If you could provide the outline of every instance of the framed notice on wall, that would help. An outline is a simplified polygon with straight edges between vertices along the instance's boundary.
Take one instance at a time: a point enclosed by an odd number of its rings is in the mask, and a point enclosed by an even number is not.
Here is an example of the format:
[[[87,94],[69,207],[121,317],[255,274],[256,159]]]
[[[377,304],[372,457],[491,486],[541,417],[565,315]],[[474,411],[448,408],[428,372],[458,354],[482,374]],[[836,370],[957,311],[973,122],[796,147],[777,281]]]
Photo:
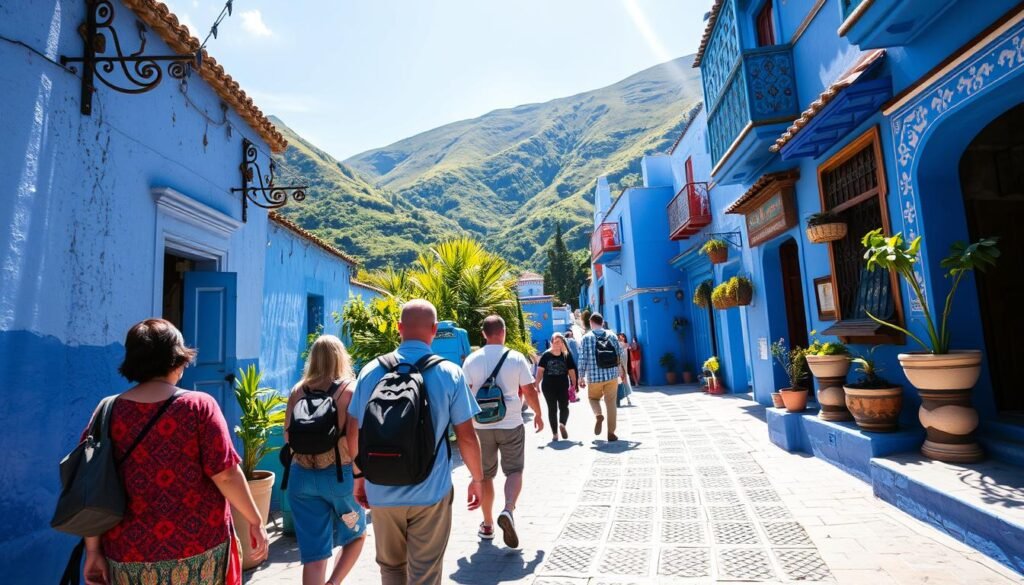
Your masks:
[[[834,288],[831,275],[829,275],[813,279],[817,303],[818,316],[820,321],[833,321],[837,319],[837,315]]]

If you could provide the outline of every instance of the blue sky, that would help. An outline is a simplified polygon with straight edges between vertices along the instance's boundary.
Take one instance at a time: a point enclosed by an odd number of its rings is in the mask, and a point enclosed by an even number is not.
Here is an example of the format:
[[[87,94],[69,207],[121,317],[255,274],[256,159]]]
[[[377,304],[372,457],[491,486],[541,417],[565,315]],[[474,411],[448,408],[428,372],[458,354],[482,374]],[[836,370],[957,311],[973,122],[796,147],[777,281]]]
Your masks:
[[[277,115],[300,134],[340,159],[454,121],[478,116],[494,109],[557,98],[608,85],[643,69],[696,50],[703,28],[703,17],[713,0],[291,0],[234,0],[234,14],[221,25],[219,39],[211,39],[208,50],[268,114]],[[197,35],[203,37],[224,4],[223,0],[164,0]]]

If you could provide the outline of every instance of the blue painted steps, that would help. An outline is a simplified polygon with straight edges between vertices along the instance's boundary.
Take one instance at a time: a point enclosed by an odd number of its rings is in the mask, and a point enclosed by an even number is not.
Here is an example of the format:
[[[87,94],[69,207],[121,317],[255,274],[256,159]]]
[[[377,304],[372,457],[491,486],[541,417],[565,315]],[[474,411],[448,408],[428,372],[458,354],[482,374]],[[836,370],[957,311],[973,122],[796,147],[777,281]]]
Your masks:
[[[1010,464],[1024,467],[1024,425],[998,420],[984,422],[979,434],[979,440],[990,457],[997,460]]]
[[[875,459],[871,461],[871,482],[875,496],[926,522],[1020,573],[1024,572],[1024,468],[993,460],[976,464],[960,465],[933,461],[915,453]]]

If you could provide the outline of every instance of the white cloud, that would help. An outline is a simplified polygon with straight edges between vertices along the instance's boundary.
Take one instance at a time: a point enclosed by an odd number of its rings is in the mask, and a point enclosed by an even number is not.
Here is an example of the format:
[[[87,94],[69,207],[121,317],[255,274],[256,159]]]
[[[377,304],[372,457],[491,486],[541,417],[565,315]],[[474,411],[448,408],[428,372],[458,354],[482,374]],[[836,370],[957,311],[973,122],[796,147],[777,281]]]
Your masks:
[[[271,37],[273,33],[263,20],[261,12],[257,9],[240,12],[240,16],[242,20],[242,26],[243,30],[256,37]]]

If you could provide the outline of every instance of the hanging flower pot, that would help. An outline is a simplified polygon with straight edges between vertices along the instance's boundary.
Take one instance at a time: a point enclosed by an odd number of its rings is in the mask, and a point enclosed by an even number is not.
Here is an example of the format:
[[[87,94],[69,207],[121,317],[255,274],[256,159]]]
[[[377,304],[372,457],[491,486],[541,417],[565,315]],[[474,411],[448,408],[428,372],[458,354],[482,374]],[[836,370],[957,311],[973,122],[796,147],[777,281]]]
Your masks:
[[[711,304],[712,282],[709,280],[705,280],[696,287],[693,297],[693,304],[701,308],[705,309]]]
[[[731,295],[727,283],[722,283],[715,287],[711,294],[711,300],[712,304],[716,309],[725,310],[732,308],[736,306],[736,301],[735,296]]]
[[[710,239],[700,249],[700,253],[706,254],[711,264],[721,264],[726,262],[728,258],[728,243],[723,240],[717,239]]]
[[[809,240],[813,243],[826,243],[843,239],[847,234],[848,228],[847,224],[836,215],[831,213],[818,213],[811,216],[808,220],[808,227],[806,231]]]
[[[729,294],[734,298],[736,306],[746,306],[752,304],[753,286],[751,281],[745,277],[732,277],[727,284]]]

